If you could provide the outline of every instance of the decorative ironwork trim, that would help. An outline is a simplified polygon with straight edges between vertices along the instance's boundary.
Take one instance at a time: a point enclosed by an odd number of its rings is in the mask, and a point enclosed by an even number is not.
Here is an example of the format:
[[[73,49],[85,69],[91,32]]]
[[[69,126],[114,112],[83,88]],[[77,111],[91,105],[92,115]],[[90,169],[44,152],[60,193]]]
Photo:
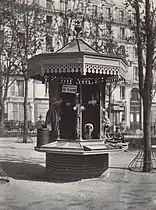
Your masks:
[[[103,75],[118,76],[119,74],[120,67],[110,66],[94,64],[85,64],[83,70],[83,64],[49,64],[43,64],[43,68],[47,74],[49,73],[53,74],[64,73],[81,73],[83,75],[87,74],[85,73],[92,74],[99,74]]]
[[[119,71],[120,67],[110,66],[103,65],[93,64],[85,64],[85,70],[87,73],[100,74],[106,75],[110,75],[114,76],[115,75],[119,75]]]
[[[82,64],[58,64],[60,65],[56,64],[43,64],[43,67],[45,71],[45,73],[52,73],[56,74],[61,73],[78,73],[82,72],[82,66],[83,68]]]

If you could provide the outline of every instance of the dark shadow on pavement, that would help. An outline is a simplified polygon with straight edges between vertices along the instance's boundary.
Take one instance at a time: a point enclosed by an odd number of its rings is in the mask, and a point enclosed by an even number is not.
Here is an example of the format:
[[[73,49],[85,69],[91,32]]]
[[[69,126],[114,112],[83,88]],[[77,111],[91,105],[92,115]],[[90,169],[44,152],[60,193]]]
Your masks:
[[[46,172],[46,168],[40,165],[36,164],[26,163],[7,161],[2,162],[1,160],[0,165],[1,167],[6,174],[10,177],[14,179],[20,180],[37,181],[47,182],[56,183],[61,183],[74,182],[79,180],[62,180],[62,181],[50,178]]]
[[[47,181],[46,176],[46,168],[40,165],[36,164],[27,163],[13,162],[0,162],[0,165],[3,170],[8,176],[13,178],[16,179],[22,180],[37,181]]]

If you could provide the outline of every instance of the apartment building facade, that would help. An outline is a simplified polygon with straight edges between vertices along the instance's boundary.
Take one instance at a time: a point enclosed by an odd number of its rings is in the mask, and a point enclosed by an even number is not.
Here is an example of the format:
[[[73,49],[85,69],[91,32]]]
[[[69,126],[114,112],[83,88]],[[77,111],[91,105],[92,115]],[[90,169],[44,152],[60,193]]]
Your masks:
[[[49,105],[48,94],[44,84],[43,85],[41,81],[36,81],[32,79],[28,81],[28,102],[27,106],[28,120],[34,123],[39,120],[44,120]],[[7,99],[5,103],[5,118],[8,120],[23,121],[24,119],[24,109],[23,105],[24,101],[24,81],[22,77],[17,77],[16,79],[12,78],[10,82],[14,82],[10,85],[8,92],[8,95]]]
[[[123,118],[124,119],[128,127],[133,130],[140,129],[142,126],[142,103],[139,95],[138,80],[137,49],[133,42],[128,42],[126,38],[133,34],[129,30],[128,22],[129,12],[125,10],[123,3],[125,1],[111,0],[105,1],[99,0],[83,1],[79,0],[73,1],[75,0],[36,0],[41,6],[45,15],[46,20],[53,30],[52,35],[46,37],[46,46],[43,52],[54,52],[64,45],[62,35],[56,33],[60,24],[66,24],[60,15],[60,11],[63,14],[74,11],[78,11],[79,13],[77,17],[81,20],[83,13],[100,16],[102,14],[104,24],[101,23],[99,33],[105,33],[107,20],[113,19],[112,24],[113,38],[119,45],[123,47],[125,52],[127,55],[128,66],[127,81],[116,84],[111,96],[112,112],[111,119],[114,124],[119,124]],[[48,108],[48,95],[44,84],[38,81],[30,80],[29,82],[28,105],[28,119],[33,122],[37,121],[40,117],[45,118],[45,114]],[[24,84],[22,78],[17,78],[9,89],[8,98],[6,102],[6,115],[8,120],[23,120],[23,93]],[[85,37],[83,37],[87,42],[93,46],[95,40],[91,39],[91,23],[84,21],[83,28],[85,32]],[[156,116],[156,97],[153,98],[152,115],[152,122],[155,122]],[[68,41],[73,38],[74,24],[74,20],[71,24],[71,30],[68,39]],[[98,39],[97,43],[102,49],[101,39]],[[92,25],[92,30],[96,27]],[[107,102],[108,105],[108,95],[107,98],[106,96]]]

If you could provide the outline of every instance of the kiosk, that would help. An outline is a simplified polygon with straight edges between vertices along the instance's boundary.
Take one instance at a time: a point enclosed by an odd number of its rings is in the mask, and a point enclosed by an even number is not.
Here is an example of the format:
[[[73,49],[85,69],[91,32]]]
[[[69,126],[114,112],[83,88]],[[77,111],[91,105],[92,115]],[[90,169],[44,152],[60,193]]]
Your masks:
[[[74,40],[61,49],[54,53],[39,54],[30,59],[28,63],[29,73],[29,77],[33,78],[37,80],[41,80],[48,86],[49,92],[49,110],[55,105],[55,109],[57,117],[57,122],[55,127],[56,135],[50,135],[49,143],[44,145],[39,144],[35,148],[36,151],[46,153],[46,167],[48,175],[52,180],[69,181],[77,180],[85,178],[91,178],[99,176],[108,169],[109,163],[109,153],[119,149],[110,148],[105,144],[104,133],[102,125],[103,114],[103,110],[105,107],[105,86],[107,82],[113,82],[121,78],[125,78],[127,67],[125,62],[122,58],[114,56],[109,56],[100,54],[83,40],[77,36]]]

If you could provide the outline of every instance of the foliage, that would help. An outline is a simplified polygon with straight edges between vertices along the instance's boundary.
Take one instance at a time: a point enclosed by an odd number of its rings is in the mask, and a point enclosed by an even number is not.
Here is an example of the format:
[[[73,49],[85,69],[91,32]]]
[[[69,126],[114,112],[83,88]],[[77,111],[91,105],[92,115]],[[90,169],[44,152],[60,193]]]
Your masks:
[[[15,33],[9,29],[13,26],[12,11],[11,7],[12,3],[12,2],[8,0],[5,1],[1,1],[0,4],[0,43],[1,41],[0,50],[0,111],[0,133],[4,134],[4,103],[7,97],[8,90],[9,86],[15,81],[10,82],[10,78],[13,74],[14,76],[18,74],[18,67],[19,61],[18,61],[16,45],[16,40]]]
[[[27,136],[28,126],[27,115],[28,93],[28,69],[27,62],[29,58],[33,56],[41,50],[42,50],[44,41],[43,38],[45,35],[46,29],[45,31],[46,26],[44,18],[44,14],[42,13],[41,9],[38,4],[34,4],[31,0],[21,0],[20,3],[16,0],[15,0],[13,5],[12,3],[12,16],[13,24],[10,28],[13,33],[15,33],[16,40],[16,44],[17,56],[19,60],[19,63],[20,73],[24,78],[24,111],[24,115],[23,136],[23,142],[27,143]]]
[[[114,23],[114,18],[113,20],[111,13],[109,19],[106,19],[104,12],[102,8],[103,4],[107,4],[107,1],[101,1],[101,7],[97,6],[97,1],[93,7],[92,3],[88,0],[84,1],[80,1],[72,0],[73,3],[70,9],[68,7],[68,1],[62,2],[62,5],[59,11],[55,8],[54,1],[51,4],[51,8],[53,12],[52,20],[48,25],[48,31],[47,35],[54,41],[50,43],[52,47],[52,52],[54,49],[58,49],[65,45],[72,39],[76,37],[76,33],[74,30],[75,23],[78,21],[82,24],[82,31],[80,32],[80,36],[99,52],[102,53],[112,55],[118,55],[126,58],[127,56],[126,50],[124,45],[117,42],[114,37],[112,27]],[[113,7],[113,5],[108,5]]]
[[[24,122],[22,121],[9,120],[5,120],[4,125],[5,123],[5,130],[8,132],[21,132],[23,128],[24,124]],[[28,121],[28,131],[31,132],[35,132],[35,131],[37,128],[36,123],[31,123],[33,122]]]
[[[153,88],[153,83],[155,71],[155,64],[156,56],[155,52],[156,40],[156,26],[155,22],[156,14],[156,6],[154,2],[155,1],[138,0],[140,1],[132,0],[126,0],[125,6],[130,9],[130,14],[133,14],[133,19],[132,16],[129,16],[129,24],[130,28],[134,35],[129,38],[133,39],[138,49],[138,56],[139,61],[138,65],[139,69],[139,80],[140,94],[142,95],[147,86],[147,82],[146,78],[150,72],[147,68],[148,62],[148,54],[150,50],[151,52],[151,85],[150,90],[151,100],[153,97],[152,98],[153,94],[152,90]]]
[[[18,56],[20,60],[21,68],[23,74],[26,75],[27,73],[27,62],[28,58],[36,54],[41,48],[43,44],[43,36],[45,32],[45,26],[44,15],[41,11],[39,5],[31,3],[32,1],[28,0],[24,0],[19,3],[18,5],[17,1],[14,6],[14,15],[13,17],[14,21],[14,25],[12,29],[16,33]]]

